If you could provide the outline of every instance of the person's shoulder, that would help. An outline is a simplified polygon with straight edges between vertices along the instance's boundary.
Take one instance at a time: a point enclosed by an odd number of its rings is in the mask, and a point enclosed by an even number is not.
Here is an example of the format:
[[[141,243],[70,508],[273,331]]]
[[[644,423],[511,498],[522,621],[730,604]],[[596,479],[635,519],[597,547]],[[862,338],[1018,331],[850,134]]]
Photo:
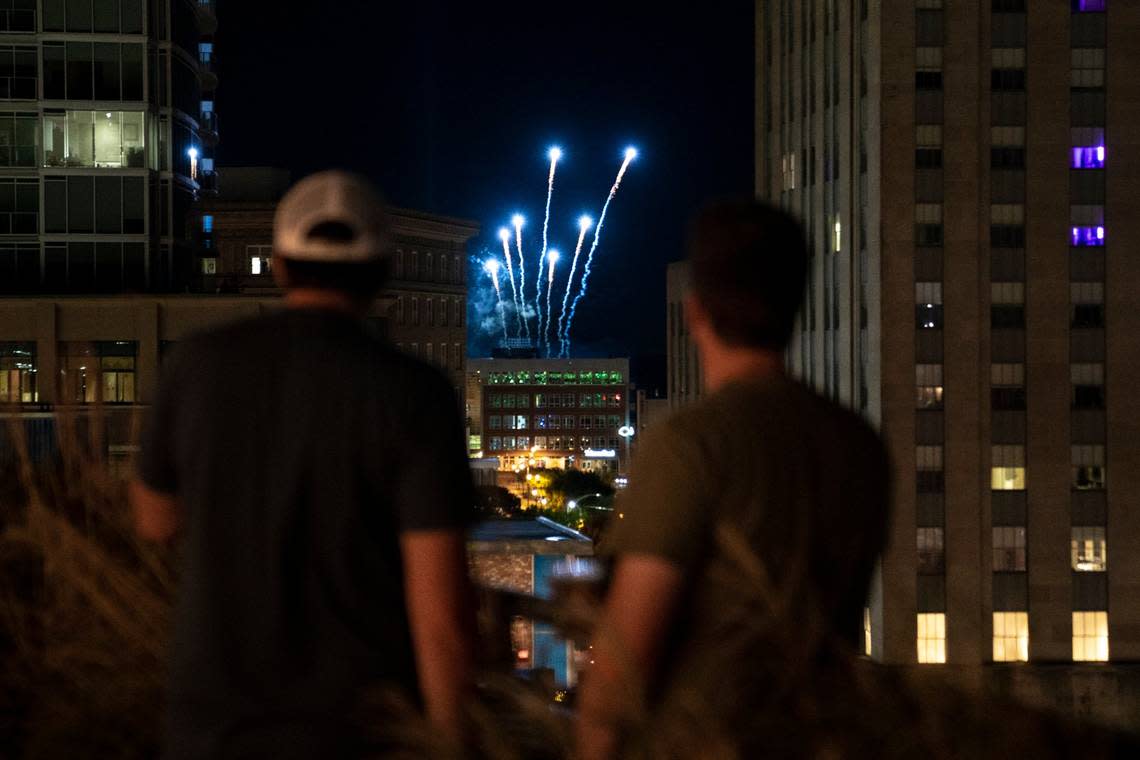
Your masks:
[[[863,452],[866,456],[886,460],[886,448],[879,434],[871,425],[865,417],[851,409],[822,396],[798,381],[792,381],[798,392],[814,407],[820,434],[826,435],[834,439],[840,445]]]
[[[256,340],[273,331],[280,317],[276,313],[240,318],[193,330],[173,343],[172,349],[177,355],[201,357],[220,354],[234,350],[240,350],[251,340]]]

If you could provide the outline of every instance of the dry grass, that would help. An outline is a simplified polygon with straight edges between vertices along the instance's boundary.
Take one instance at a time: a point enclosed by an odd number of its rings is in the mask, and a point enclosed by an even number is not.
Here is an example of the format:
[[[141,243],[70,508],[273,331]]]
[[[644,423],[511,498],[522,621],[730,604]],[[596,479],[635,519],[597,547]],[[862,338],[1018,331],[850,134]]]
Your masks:
[[[29,758],[154,757],[160,744],[163,709],[163,668],[175,581],[168,555],[133,538],[123,482],[107,474],[98,412],[89,418],[60,415],[59,461],[51,466],[32,465],[20,430],[11,431],[18,452],[0,499],[0,758],[8,747]],[[664,711],[648,710],[646,696],[632,689],[626,694],[630,757],[679,758],[796,757],[826,759],[839,758],[1116,757],[1118,736],[1077,726],[1047,714],[949,689],[941,680],[919,679],[854,658],[827,636],[824,626],[792,628],[780,620],[796,587],[781,587],[765,574],[765,566],[736,535],[723,533],[719,540],[735,564],[732,575],[743,604],[707,661],[709,683],[717,684],[717,700],[701,693],[679,694]],[[504,668],[487,672],[471,711],[471,742],[463,749],[449,745],[407,705],[381,694],[362,707],[384,757],[561,759],[570,757],[571,718],[541,690],[523,685]],[[579,637],[592,626],[593,610],[578,597],[572,604],[545,608],[555,622]]]

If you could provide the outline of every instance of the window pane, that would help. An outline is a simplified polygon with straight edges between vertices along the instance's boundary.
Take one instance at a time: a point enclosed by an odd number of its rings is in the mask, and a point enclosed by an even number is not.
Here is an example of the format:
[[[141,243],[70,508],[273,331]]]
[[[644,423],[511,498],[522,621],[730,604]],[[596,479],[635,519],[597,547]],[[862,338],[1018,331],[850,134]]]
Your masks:
[[[98,0],[94,5],[94,32],[115,33],[119,31],[119,4],[118,0]]]
[[[127,234],[143,234],[145,230],[144,209],[144,177],[123,177],[123,232]]]
[[[42,0],[42,23],[43,31],[47,32],[52,31],[65,31],[65,23],[64,0]]]
[[[92,64],[93,52],[91,43],[70,43],[66,44],[67,64],[67,98],[74,100],[90,100],[93,96],[93,68]]]
[[[1107,661],[1109,657],[1109,649],[1107,611],[1082,611],[1072,613],[1072,656],[1074,661]]]
[[[143,21],[142,0],[122,0],[121,7],[121,31],[125,34],[137,34],[142,32],[143,28]]]
[[[65,233],[67,229],[67,178],[59,178],[49,177],[44,180],[45,205],[44,212],[44,233]]]
[[[993,617],[993,658],[994,662],[1028,661],[1028,644],[1029,640],[1028,621],[1028,616],[1026,612],[994,612]]]
[[[131,168],[145,168],[144,135],[144,112],[122,112],[122,147],[124,166]]]
[[[122,101],[141,101],[143,97],[143,45],[125,44],[122,47]]]
[[[96,248],[96,289],[102,292],[115,292],[121,290],[122,284],[122,245],[118,243],[97,243]]]
[[[45,43],[43,47],[44,95],[45,99],[64,99],[66,95],[66,58],[64,45]]]
[[[121,112],[97,112],[93,118],[94,161],[96,167],[121,168],[123,162],[122,157],[122,133]]]
[[[94,83],[95,100],[120,100],[120,45],[115,43],[95,43],[94,48]]]
[[[75,167],[91,167],[95,165],[94,124],[94,112],[86,111],[69,111],[66,116],[67,130],[67,156],[65,165]]]
[[[92,31],[92,0],[67,0],[66,5],[66,10],[67,32],[88,32]]]
[[[94,232],[94,177],[85,177],[73,176],[68,178],[68,233],[89,233]]]
[[[94,243],[69,243],[67,251],[68,265],[68,287],[74,289],[84,289],[93,287],[95,283],[95,270]]]
[[[95,178],[96,232],[104,234],[118,234],[122,232],[122,178],[116,177],[99,177]]]

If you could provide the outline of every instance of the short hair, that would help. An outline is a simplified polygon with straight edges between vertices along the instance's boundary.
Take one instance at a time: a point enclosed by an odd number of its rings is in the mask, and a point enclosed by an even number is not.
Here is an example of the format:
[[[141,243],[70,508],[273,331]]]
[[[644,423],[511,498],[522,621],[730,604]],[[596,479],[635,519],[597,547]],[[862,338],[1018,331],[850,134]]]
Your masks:
[[[727,343],[759,348],[783,350],[790,339],[802,300],[806,280],[808,251],[802,227],[791,215],[755,199],[716,201],[698,213],[690,229],[689,255],[694,295],[709,317],[716,334]]]

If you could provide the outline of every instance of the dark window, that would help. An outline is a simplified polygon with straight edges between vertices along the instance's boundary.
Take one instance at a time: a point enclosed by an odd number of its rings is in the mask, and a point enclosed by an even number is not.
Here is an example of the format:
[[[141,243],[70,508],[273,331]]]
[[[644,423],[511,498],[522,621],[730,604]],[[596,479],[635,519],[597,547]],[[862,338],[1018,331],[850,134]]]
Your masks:
[[[95,243],[69,243],[67,250],[67,277],[69,287],[73,289],[92,289],[95,284]]]
[[[998,12],[991,15],[991,44],[993,48],[1017,48],[1024,47],[1026,42],[1026,16],[1024,12]]]
[[[145,245],[141,243],[123,243],[123,265],[124,289],[131,291],[141,291],[146,287],[145,270]]]
[[[67,177],[45,177],[44,184],[45,207],[44,212],[44,232],[50,234],[67,232]]]
[[[37,71],[36,50],[32,47],[0,46],[0,99],[20,99],[33,100],[37,98],[36,87]]]
[[[1025,167],[1026,152],[1024,147],[993,147],[991,150],[991,167],[997,169],[1020,169]]]
[[[920,247],[937,247],[942,245],[943,241],[943,227],[939,224],[917,224],[915,233],[916,237],[916,245]]]
[[[942,71],[916,71],[915,78],[916,88],[922,90],[942,90],[943,85],[942,80]]]
[[[68,32],[89,32],[93,31],[92,6],[92,0],[66,0],[66,28]]]
[[[992,5],[992,11],[996,13],[1001,12],[1015,12],[1024,13],[1026,10],[1026,0],[993,0]]]
[[[916,487],[917,493],[942,493],[944,490],[944,472],[940,470],[933,471],[918,471],[916,474]]]
[[[42,27],[45,32],[60,31],[65,31],[65,5],[64,0],[42,0]]]
[[[916,47],[936,47],[944,45],[945,38],[944,31],[944,18],[942,10],[921,10],[916,12]]]
[[[943,326],[943,308],[941,304],[916,304],[916,327],[923,330],[936,329],[941,329]]]
[[[65,47],[63,43],[55,43],[45,42],[42,47],[43,55],[44,98],[61,100],[66,98],[66,60]]]
[[[39,189],[38,179],[0,178],[0,234],[38,234]]]
[[[144,179],[140,177],[123,177],[123,232],[127,234],[141,234],[145,232],[144,206]]]
[[[36,163],[36,132],[38,124],[38,116],[31,114],[0,113],[0,167],[34,167]]]
[[[1076,409],[1105,409],[1105,390],[1103,385],[1074,385],[1072,406]]]
[[[95,43],[93,63],[95,100],[119,100],[121,95],[120,90],[120,45],[115,43]]]
[[[1103,89],[1079,89],[1073,88],[1070,95],[1071,121],[1072,126],[1104,126],[1106,121],[1106,96]]]
[[[991,304],[991,327],[995,329],[1023,328],[1025,324],[1025,307],[1021,304]]]
[[[942,168],[942,148],[917,148],[915,154],[916,168]]]
[[[122,243],[97,243],[95,247],[95,288],[101,292],[114,292],[122,289],[123,277]]]
[[[991,73],[991,88],[994,90],[1009,90],[1020,91],[1025,89],[1026,81],[1026,73],[1024,69],[993,69]]]
[[[143,60],[144,50],[142,45],[132,44],[123,44],[122,49],[122,99],[126,101],[143,101]]]
[[[1079,13],[1071,16],[1071,48],[1105,48],[1106,36],[1106,21],[1105,14],[1099,13]]]
[[[1027,95],[1025,91],[991,91],[991,124],[997,126],[1022,126],[1026,123]]]
[[[65,243],[44,243],[44,273],[45,285],[50,288],[62,289],[66,286],[67,278],[67,247]]]
[[[1072,307],[1071,318],[1071,327],[1076,328],[1102,328],[1105,324],[1105,308],[1103,304],[1074,304]]]
[[[1026,408],[1026,391],[1024,387],[993,387],[991,390],[991,403],[992,409],[1002,411],[1024,411]]]
[[[0,0],[0,32],[21,32],[32,33],[36,32],[35,17],[36,0]]]
[[[1025,230],[1023,225],[991,225],[991,246],[995,248],[1025,248]]]
[[[94,177],[86,176],[71,176],[67,178],[68,184],[68,233],[94,233]]]
[[[95,189],[95,232],[103,234],[122,234],[122,177],[97,177]]]
[[[121,31],[125,34],[141,34],[143,30],[143,0],[122,0],[121,5]]]
[[[1098,169],[1070,170],[1070,202],[1076,205],[1103,205],[1106,199],[1105,186],[1105,175],[1104,170]]]
[[[99,0],[94,2],[93,25],[94,31],[98,33],[117,33],[119,29],[119,0]]]
[[[93,96],[93,47],[91,43],[70,42],[66,44],[67,64],[67,98],[73,100],[90,100]]]

